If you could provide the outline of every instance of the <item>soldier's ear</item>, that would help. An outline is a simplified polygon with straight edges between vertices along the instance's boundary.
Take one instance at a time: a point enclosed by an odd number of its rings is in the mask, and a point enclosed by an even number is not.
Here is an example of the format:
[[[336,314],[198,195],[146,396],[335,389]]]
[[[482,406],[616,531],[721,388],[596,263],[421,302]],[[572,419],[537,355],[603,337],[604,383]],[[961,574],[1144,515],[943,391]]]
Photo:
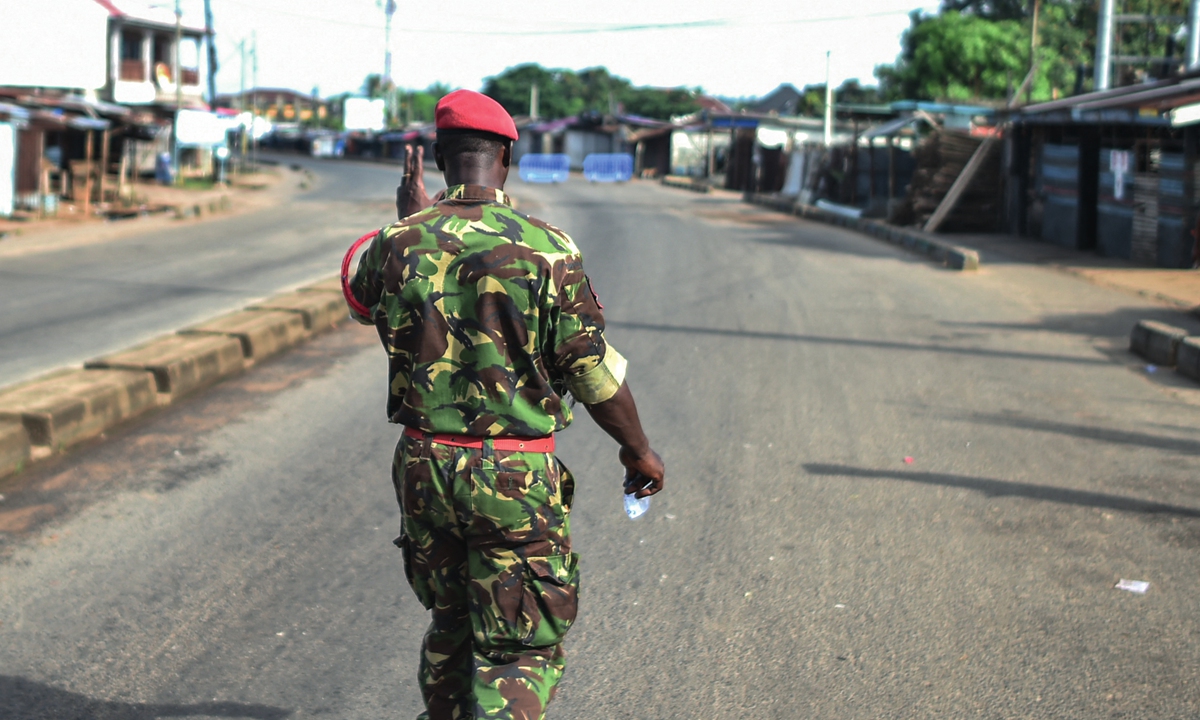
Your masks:
[[[433,149],[436,166],[439,171],[445,171],[445,160],[438,143],[434,142],[432,146]]]
[[[512,143],[510,142],[504,144],[501,157],[501,161],[504,168],[510,168],[512,153]]]

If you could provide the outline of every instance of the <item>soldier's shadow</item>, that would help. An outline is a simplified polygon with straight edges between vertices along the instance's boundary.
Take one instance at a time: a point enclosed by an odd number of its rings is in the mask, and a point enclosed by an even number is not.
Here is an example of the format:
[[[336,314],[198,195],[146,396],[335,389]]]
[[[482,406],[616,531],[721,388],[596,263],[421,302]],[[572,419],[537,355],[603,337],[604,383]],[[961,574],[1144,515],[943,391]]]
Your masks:
[[[0,717],[24,720],[153,720],[160,718],[203,716],[225,718],[250,718],[256,720],[280,720],[290,715],[293,711],[272,706],[231,702],[209,702],[190,704],[141,704],[96,699],[21,677],[0,675]]]

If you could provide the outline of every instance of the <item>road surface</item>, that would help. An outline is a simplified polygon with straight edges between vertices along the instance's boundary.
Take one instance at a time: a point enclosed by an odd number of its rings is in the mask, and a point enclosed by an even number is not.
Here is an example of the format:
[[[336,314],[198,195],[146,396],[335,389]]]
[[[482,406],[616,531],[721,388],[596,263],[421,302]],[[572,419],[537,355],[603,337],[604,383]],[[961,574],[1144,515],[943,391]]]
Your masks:
[[[1180,315],[1046,269],[998,260],[978,274],[956,273],[851,232],[647,183],[591,186],[575,178],[561,187],[509,186],[524,208],[569,230],[578,240],[609,320],[609,339],[625,356],[647,430],[668,464],[668,486],[645,518],[632,523],[622,513],[616,447],[584,416],[559,439],[560,454],[581,480],[572,521],[584,571],[581,617],[568,638],[569,667],[550,718],[674,718],[1195,718],[1200,709],[1200,391],[1165,371],[1149,373],[1123,347],[1137,317],[1179,320]],[[421,707],[414,674],[425,615],[404,583],[393,539],[399,525],[387,468],[398,430],[384,423],[385,360],[370,329],[350,326],[13,481],[5,505],[46,520],[0,544],[0,716],[30,718],[413,718]],[[316,238],[304,261],[329,273],[345,241]],[[251,264],[228,283],[250,294],[258,285]],[[1123,578],[1151,583],[1144,596],[1113,588]],[[360,227],[355,217],[326,217],[328,228]]]
[[[395,219],[394,194],[401,170],[393,165],[305,159],[316,178],[310,189],[292,193],[286,202],[263,211],[201,222],[185,221],[126,234],[122,239],[0,259],[0,387],[62,366],[76,364],[245,305],[257,299],[334,274],[346,248],[359,234]],[[288,164],[297,158],[284,155],[273,158]],[[431,178],[431,190],[444,186]]]

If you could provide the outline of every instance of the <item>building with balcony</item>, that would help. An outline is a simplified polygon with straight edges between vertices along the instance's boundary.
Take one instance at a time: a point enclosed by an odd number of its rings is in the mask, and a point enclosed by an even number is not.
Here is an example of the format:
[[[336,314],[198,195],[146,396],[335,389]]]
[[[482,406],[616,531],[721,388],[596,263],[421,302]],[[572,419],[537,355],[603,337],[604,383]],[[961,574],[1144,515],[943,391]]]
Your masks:
[[[203,90],[207,75],[207,68],[201,51],[207,31],[202,28],[181,25],[178,34],[178,68],[176,64],[177,34],[173,14],[159,9],[149,8],[136,14],[119,9],[109,0],[95,0],[110,10],[107,29],[109,41],[106,64],[107,74],[103,95],[106,100],[121,104],[196,107],[203,105]]]

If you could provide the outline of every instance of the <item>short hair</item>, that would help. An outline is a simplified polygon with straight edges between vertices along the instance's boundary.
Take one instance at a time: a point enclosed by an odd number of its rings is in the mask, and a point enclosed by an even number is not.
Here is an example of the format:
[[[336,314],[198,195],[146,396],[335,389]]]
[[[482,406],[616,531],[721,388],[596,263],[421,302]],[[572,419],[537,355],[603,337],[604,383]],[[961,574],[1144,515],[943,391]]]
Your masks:
[[[506,137],[492,133],[472,130],[438,130],[436,135],[440,153],[448,160],[455,159],[463,155],[479,155],[484,162],[493,163],[509,145],[511,141]]]

